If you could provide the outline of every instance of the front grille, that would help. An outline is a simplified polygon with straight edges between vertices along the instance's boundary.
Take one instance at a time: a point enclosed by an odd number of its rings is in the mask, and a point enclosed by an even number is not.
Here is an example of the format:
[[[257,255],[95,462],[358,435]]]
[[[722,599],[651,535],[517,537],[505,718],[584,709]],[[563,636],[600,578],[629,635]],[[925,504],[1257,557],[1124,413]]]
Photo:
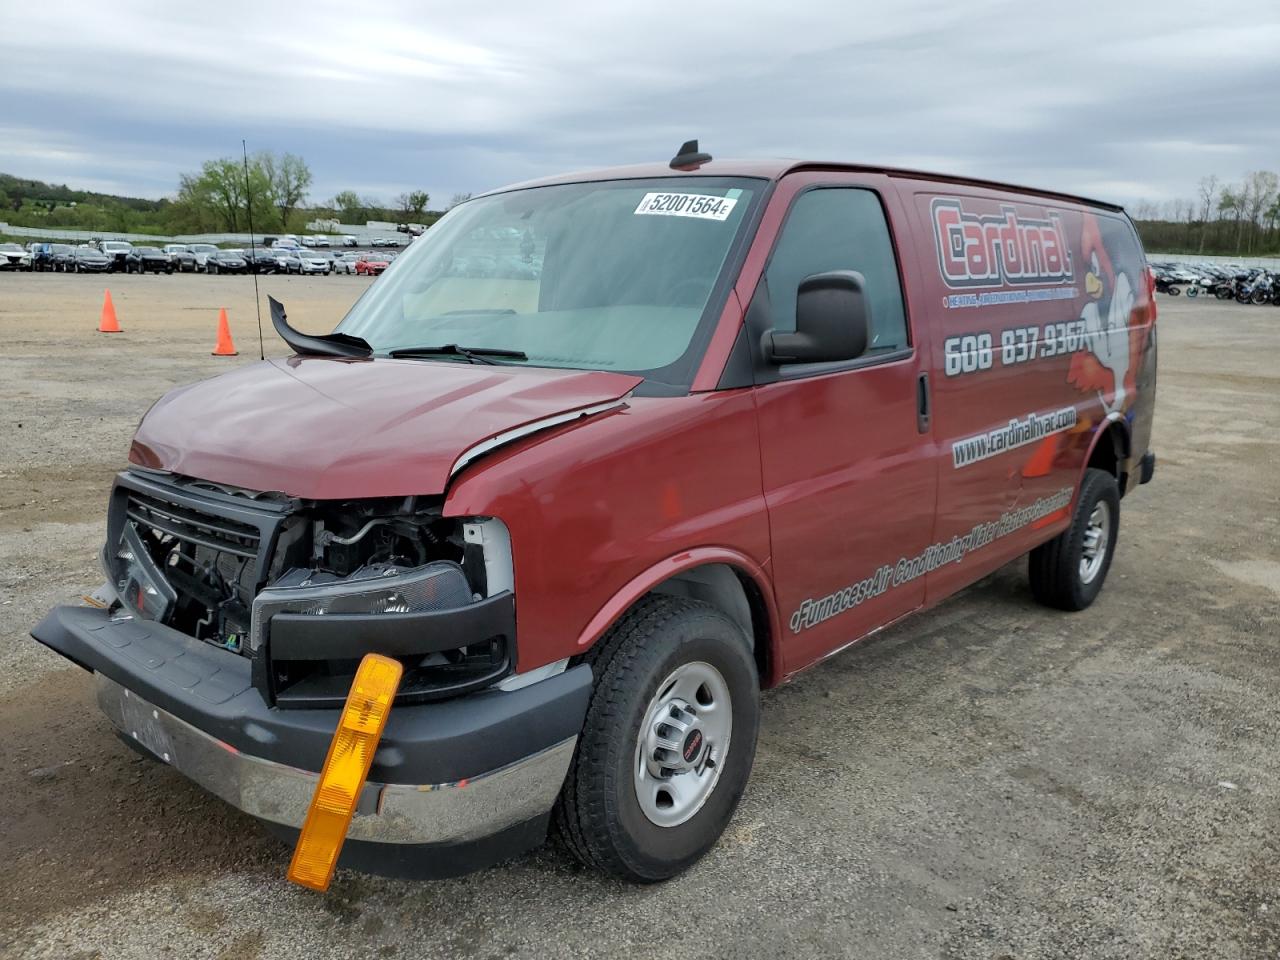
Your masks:
[[[272,572],[273,547],[289,511],[288,502],[252,500],[230,491],[208,489],[173,477],[155,477],[131,471],[120,475],[113,495],[109,519],[107,561],[115,584],[132,584],[132,575],[118,548],[129,529],[154,565],[155,574],[165,582],[158,595],[171,594],[171,601],[149,611],[136,603],[141,613],[162,618],[166,624],[189,635],[241,654],[245,651],[252,599]]]
[[[175,537],[184,542],[241,557],[257,560],[261,544],[261,534],[257,528],[249,524],[203,513],[195,509],[159,500],[146,494],[134,493],[128,497],[126,512],[129,519]]]

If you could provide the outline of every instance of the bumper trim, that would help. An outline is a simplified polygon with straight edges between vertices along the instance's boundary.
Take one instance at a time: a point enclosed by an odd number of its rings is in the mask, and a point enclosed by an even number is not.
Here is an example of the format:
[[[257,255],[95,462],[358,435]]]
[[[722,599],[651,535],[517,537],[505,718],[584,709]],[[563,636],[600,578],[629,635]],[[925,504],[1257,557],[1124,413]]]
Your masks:
[[[453,844],[475,841],[545,815],[555,802],[576,746],[576,735],[499,769],[454,782],[426,785],[366,783],[349,830],[349,839],[388,844]],[[319,774],[244,753],[156,706],[102,674],[95,673],[99,706],[121,734],[226,802],[251,816],[296,829],[303,823]]]

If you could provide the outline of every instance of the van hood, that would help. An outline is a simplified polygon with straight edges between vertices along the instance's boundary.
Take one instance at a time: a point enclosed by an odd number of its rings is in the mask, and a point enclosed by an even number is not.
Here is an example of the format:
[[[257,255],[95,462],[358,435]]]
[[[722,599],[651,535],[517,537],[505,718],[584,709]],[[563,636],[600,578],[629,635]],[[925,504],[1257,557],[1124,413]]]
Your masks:
[[[147,412],[134,437],[129,457],[133,464],[256,491],[277,491],[307,500],[442,494],[452,473],[475,456],[520,435],[562,422],[566,415],[601,413],[600,407],[621,401],[643,378],[607,372],[559,370],[397,359],[349,360],[313,357],[295,357],[256,363],[230,373],[171,391]]]

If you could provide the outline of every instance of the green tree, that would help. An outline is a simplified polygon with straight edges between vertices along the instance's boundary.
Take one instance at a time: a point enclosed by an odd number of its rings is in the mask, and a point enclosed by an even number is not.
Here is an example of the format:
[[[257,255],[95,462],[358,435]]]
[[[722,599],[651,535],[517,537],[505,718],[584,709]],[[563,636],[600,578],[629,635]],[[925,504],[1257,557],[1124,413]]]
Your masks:
[[[419,190],[401,194],[394,200],[400,211],[405,222],[420,220],[429,202],[429,193]]]
[[[339,215],[340,219],[344,222],[351,223],[366,219],[363,204],[354,190],[344,190],[335,195],[329,203]]]
[[[302,204],[312,183],[312,175],[305,161],[300,157],[290,153],[285,153],[278,157],[268,152],[256,154],[254,161],[260,166],[269,186],[272,203],[278,212],[280,224],[287,224],[294,210]]]
[[[247,174],[242,161],[228,157],[205,162],[199,174],[186,174],[181,177],[177,203],[193,214],[193,218],[231,232],[247,229],[251,204],[255,230],[275,229],[279,221],[268,176],[258,158],[249,164]]]

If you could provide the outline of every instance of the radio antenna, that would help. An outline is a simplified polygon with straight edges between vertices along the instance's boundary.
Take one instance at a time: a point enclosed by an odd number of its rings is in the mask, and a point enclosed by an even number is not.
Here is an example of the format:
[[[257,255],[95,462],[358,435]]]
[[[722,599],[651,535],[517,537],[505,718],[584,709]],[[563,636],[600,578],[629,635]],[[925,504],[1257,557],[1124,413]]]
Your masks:
[[[242,137],[242,153],[244,166],[246,198],[251,249],[251,256],[250,267],[253,277],[260,349],[260,359],[265,360],[261,307],[258,283],[258,265],[256,259],[256,247],[252,217],[252,200],[246,142]]]

